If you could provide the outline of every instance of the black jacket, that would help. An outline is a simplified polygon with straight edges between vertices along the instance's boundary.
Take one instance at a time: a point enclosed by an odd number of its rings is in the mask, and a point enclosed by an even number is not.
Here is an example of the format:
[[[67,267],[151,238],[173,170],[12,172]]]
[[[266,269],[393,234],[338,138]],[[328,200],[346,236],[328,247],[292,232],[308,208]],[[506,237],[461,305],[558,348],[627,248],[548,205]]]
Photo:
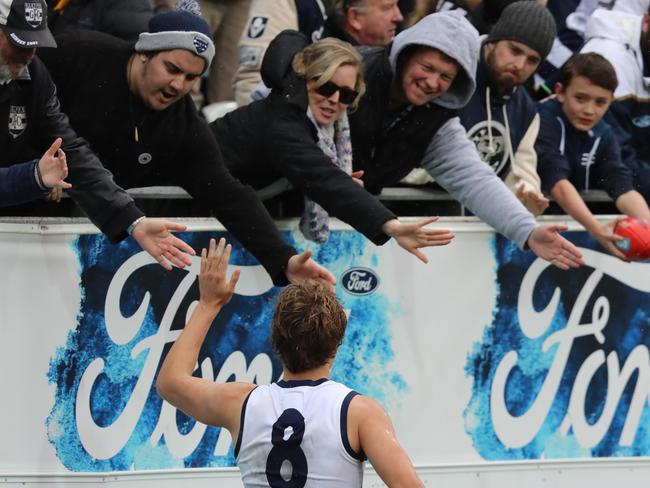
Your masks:
[[[66,115],[62,113],[53,82],[46,68],[38,58],[34,58],[28,69],[17,79],[6,85],[0,85],[0,119],[9,121],[0,135],[0,166],[7,167],[16,163],[40,158],[58,136],[63,139],[62,148],[66,154],[69,170],[67,181],[73,185],[68,192],[81,207],[96,226],[115,243],[127,236],[126,229],[134,220],[143,215],[126,192],[114,183],[111,173],[105,169],[85,141],[72,130]]]
[[[410,106],[403,111],[391,112],[389,106],[393,81],[393,73],[388,60],[389,47],[363,47],[359,48],[364,60],[365,68],[366,92],[360,102],[358,109],[350,114],[350,121],[352,137],[355,170],[363,170],[366,187],[369,191],[378,193],[382,187],[395,184],[414,168],[419,166],[427,146],[438,129],[451,118],[457,115],[457,111],[430,104],[418,107]]]
[[[101,159],[102,163],[114,173],[116,181],[125,188],[161,185],[181,186],[195,199],[211,209],[217,219],[260,261],[277,285],[286,284],[285,269],[288,259],[297,252],[284,242],[272,219],[252,189],[233,178],[224,166],[219,148],[206,123],[198,114],[188,94],[162,111],[154,111],[145,107],[141,100],[131,94],[127,81],[127,63],[133,51],[133,44],[102,33],[90,31],[75,31],[57,37],[58,49],[43,50],[43,58],[50,69],[59,90],[62,106],[79,132],[91,145]],[[138,131],[137,141],[134,134],[136,126]]]
[[[139,33],[148,31],[148,23],[153,14],[153,10],[150,0],[72,0],[60,14],[51,11],[48,17],[50,27],[55,35],[71,30],[82,29],[101,31],[126,40],[137,40]]]
[[[265,84],[273,89],[268,98],[240,108],[213,122],[211,127],[220,145],[228,168],[237,178],[258,188],[265,186],[284,176],[297,188],[323,207],[331,216],[339,218],[352,226],[376,244],[382,244],[390,238],[381,230],[382,224],[396,217],[375,198],[358,185],[346,174],[333,164],[318,146],[316,130],[306,113],[308,102],[305,82],[294,73],[290,66],[293,56],[307,45],[307,39],[296,31],[283,31],[269,46],[262,63],[262,76]]]

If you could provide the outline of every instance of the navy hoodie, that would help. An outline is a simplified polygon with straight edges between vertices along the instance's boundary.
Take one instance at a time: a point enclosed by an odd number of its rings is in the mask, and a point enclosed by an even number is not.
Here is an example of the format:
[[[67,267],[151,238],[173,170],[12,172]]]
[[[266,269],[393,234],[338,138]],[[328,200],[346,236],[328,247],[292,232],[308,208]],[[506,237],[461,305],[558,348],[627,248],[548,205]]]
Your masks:
[[[612,129],[603,119],[589,131],[581,131],[572,126],[562,110],[560,102],[556,99],[550,99],[539,104],[541,123],[539,135],[535,146],[538,154],[538,171],[541,177],[543,188],[549,192],[559,180],[568,180],[579,190],[604,189],[614,201],[622,194],[633,190],[632,172],[622,163],[620,148]]]

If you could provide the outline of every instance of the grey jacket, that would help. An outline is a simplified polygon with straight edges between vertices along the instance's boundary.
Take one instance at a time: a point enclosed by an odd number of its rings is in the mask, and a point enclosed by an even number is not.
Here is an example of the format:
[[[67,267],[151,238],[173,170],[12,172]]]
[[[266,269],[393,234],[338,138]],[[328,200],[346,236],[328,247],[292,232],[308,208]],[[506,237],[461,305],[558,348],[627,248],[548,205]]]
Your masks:
[[[496,175],[492,169],[481,160],[458,117],[452,117],[432,137],[420,164],[439,184],[477,216],[523,248],[530,234],[537,224],[534,217]],[[478,33],[460,12],[450,11],[430,15],[411,28],[404,31],[396,37],[390,52],[389,59],[394,71],[399,52],[410,44],[421,44],[436,48],[457,61],[461,68],[450,89],[431,103],[445,108],[456,109],[463,108],[472,95],[476,86],[474,78],[480,49]]]

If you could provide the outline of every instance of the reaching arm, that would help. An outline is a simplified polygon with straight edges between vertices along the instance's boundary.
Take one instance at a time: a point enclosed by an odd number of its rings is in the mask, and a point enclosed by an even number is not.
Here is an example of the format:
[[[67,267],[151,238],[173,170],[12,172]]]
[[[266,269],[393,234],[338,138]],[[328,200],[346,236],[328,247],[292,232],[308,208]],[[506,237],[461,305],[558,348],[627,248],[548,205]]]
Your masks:
[[[615,241],[622,239],[613,232],[617,219],[603,224],[595,218],[574,186],[568,180],[564,179],[557,182],[550,191],[553,197],[566,213],[582,224],[585,229],[610,253],[621,259],[625,259],[625,257],[615,245]]]
[[[352,399],[349,409],[349,421],[351,426],[358,425],[358,440],[360,449],[365,453],[373,467],[384,482],[390,488],[420,488],[424,486],[417,474],[407,454],[398,441],[390,417],[374,399],[357,395]],[[353,449],[358,446],[352,445]]]
[[[621,194],[616,200],[615,203],[617,207],[622,213],[635,218],[645,220],[650,220],[650,210],[646,201],[640,193],[634,190]]]
[[[287,178],[292,185],[326,210],[330,216],[335,217],[349,224],[377,245],[382,245],[390,238],[381,228],[387,221],[395,219],[395,215],[376,198],[354,181],[352,177],[333,163],[318,146],[311,131],[311,123],[305,114],[288,106],[284,100],[268,100],[276,105],[278,114],[277,125],[271,128],[264,140],[264,152],[273,155],[270,160],[275,170]]]
[[[537,171],[537,154],[534,145],[539,132],[540,122],[539,113],[534,118],[530,126],[521,141],[514,155],[511,171],[505,181],[506,185],[515,190],[515,194],[528,210],[534,215],[541,215],[550,203],[541,192],[541,185],[540,178]]]
[[[229,281],[225,280],[231,248],[222,237],[216,250],[214,239],[210,241],[209,251],[203,250],[201,256],[201,267],[199,277],[200,299],[186,326],[167,355],[159,373],[156,386],[159,395],[171,404],[197,420],[205,424],[226,427],[234,437],[238,431],[241,408],[246,395],[254,388],[254,384],[242,383],[230,383],[220,384],[192,376],[201,346],[213,321],[223,306],[227,304],[232,297],[239,275],[239,270],[234,271]]]
[[[458,117],[454,117],[438,130],[426,150],[421,166],[456,199],[469,209],[482,220],[510,239],[514,241],[523,249],[529,236],[537,224],[534,217],[525,208],[488,165],[481,161],[474,145],[469,139]]]

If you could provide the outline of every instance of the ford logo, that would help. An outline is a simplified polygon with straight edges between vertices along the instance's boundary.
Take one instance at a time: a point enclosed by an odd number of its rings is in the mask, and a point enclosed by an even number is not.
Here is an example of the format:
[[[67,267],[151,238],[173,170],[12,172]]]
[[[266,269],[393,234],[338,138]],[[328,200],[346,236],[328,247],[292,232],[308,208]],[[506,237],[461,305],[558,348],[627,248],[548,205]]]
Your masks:
[[[379,279],[373,270],[366,268],[358,267],[347,270],[341,277],[341,283],[345,291],[354,295],[367,295],[372,293],[379,287]]]

